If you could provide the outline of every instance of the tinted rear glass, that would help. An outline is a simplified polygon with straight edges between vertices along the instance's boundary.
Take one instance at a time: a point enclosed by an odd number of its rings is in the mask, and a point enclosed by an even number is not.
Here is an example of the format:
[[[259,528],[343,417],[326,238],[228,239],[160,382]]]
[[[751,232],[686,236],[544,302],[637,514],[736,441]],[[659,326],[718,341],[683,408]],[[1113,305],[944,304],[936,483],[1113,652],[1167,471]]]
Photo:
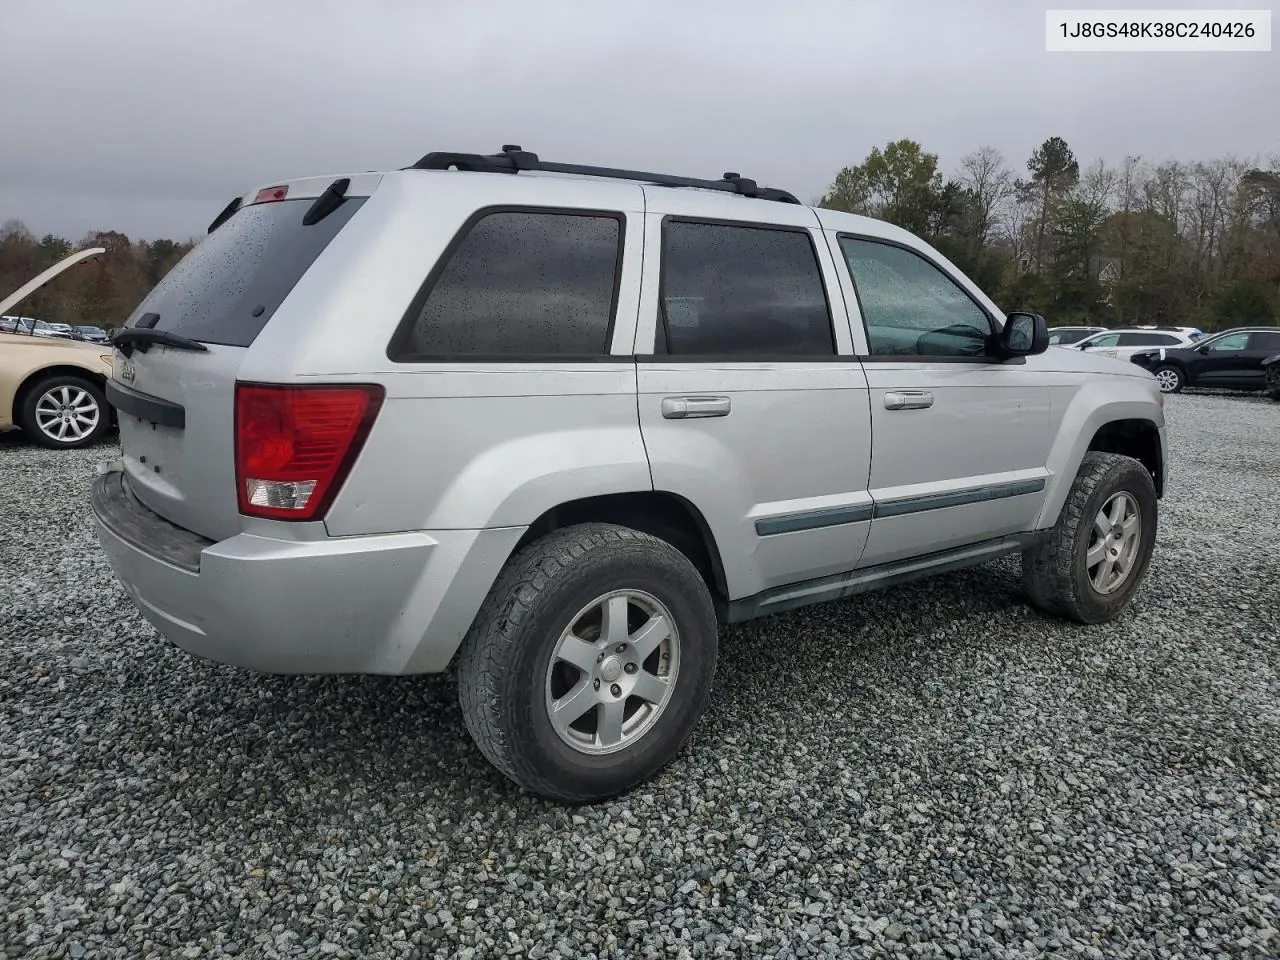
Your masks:
[[[168,331],[202,342],[243,347],[251,344],[308,268],[365,201],[361,198],[350,198],[314,225],[304,226],[302,222],[315,197],[246,206],[197,244],[152,290],[125,324],[132,327],[144,314],[158,313],[159,317],[153,328]]]
[[[1274,332],[1256,332],[1252,334],[1249,344],[1249,349],[1253,350],[1270,351],[1280,352],[1280,331]]]
[[[607,354],[620,264],[623,224],[621,215],[521,210],[486,213],[472,225],[439,271],[427,281],[425,298],[419,310],[412,308],[390,356],[404,362],[436,357],[467,357],[598,356]]]
[[[807,230],[672,220],[663,226],[661,278],[662,304],[657,351],[677,355],[833,355],[835,350],[828,302],[812,238]]]

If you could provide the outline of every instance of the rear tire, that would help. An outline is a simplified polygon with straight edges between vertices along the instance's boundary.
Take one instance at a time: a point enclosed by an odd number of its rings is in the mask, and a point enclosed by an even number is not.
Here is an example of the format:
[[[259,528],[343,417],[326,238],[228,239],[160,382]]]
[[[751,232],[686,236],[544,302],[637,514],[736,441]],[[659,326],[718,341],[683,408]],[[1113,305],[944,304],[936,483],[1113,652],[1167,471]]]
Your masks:
[[[1185,375],[1177,366],[1165,365],[1158,368],[1153,372],[1162,393],[1176,393],[1181,392],[1185,385]]]
[[[595,523],[559,529],[528,545],[508,562],[483,605],[461,649],[457,667],[460,705],[469,733],[490,763],[519,786],[542,797],[567,803],[595,802],[624,793],[664,768],[687,743],[708,702],[716,663],[717,622],[711,596],[698,570],[679,550],[662,540],[625,527]]]
[[[25,390],[19,407],[17,421],[25,434],[34,442],[46,447],[58,449],[85,447],[97,441],[110,426],[111,418],[110,408],[102,388],[89,379],[70,375],[55,375],[36,383]]]
[[[1149,565],[1157,530],[1157,498],[1152,476],[1138,460],[1117,454],[1090,452],[1084,458],[1055,526],[1033,547],[1022,553],[1023,586],[1033,606],[1045,613],[1087,624],[1096,624],[1112,620],[1122,612],[1143,581]],[[1136,530],[1130,532],[1125,524],[1136,515]]]

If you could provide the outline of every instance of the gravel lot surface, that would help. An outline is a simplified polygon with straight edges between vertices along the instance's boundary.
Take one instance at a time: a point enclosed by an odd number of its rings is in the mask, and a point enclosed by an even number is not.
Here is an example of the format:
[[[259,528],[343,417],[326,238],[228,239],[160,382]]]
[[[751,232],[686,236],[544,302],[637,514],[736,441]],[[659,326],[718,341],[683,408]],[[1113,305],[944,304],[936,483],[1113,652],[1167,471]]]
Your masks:
[[[1280,404],[1243,397],[1184,394],[1168,400],[1175,468],[1150,579],[1131,613],[1105,628],[1073,628],[1031,614],[1016,598],[1016,564],[1007,562],[726,630],[714,706],[689,751],[661,778],[616,804],[570,810],[531,800],[499,780],[466,738],[450,679],[275,678],[198,661],[165,644],[129,603],[95,548],[85,496],[93,465],[114,449],[56,453],[0,438],[0,957],[715,957],[1280,957],[1280,509]]]

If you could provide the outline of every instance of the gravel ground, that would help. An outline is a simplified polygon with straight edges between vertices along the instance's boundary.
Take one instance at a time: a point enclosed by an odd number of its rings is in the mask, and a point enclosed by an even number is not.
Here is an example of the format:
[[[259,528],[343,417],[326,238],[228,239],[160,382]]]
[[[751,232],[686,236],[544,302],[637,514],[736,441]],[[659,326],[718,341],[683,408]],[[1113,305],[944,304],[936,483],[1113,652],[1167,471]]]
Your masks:
[[[1172,396],[1168,405],[1175,469],[1149,583],[1131,613],[1105,628],[1071,628],[1030,613],[1016,599],[1016,565],[1008,562],[725,630],[715,702],[690,750],[661,777],[618,803],[572,810],[531,800],[499,780],[468,741],[448,678],[272,678],[198,661],[166,645],[130,605],[95,548],[84,494],[94,465],[113,449],[56,454],[0,437],[0,957],[703,957],[1280,957],[1280,691],[1277,617],[1280,576],[1280,405],[1244,397]]]

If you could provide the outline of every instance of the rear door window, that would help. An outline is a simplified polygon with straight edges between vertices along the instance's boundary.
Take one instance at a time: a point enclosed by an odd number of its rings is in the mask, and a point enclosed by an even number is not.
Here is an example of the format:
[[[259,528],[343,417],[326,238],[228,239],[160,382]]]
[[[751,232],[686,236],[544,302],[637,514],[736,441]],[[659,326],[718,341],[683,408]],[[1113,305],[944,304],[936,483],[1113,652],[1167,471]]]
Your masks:
[[[243,208],[198,243],[150,292],[125,324],[131,326],[148,313],[159,315],[153,327],[206,343],[243,347],[250,346],[309,267],[364,203],[364,198],[349,198],[315,224],[303,225],[303,218],[315,201],[315,197],[249,205]]]
[[[622,214],[521,209],[484,213],[468,228],[424,286],[388,352],[394,361],[405,362],[452,358],[509,360],[545,357],[600,357],[608,354],[622,257],[623,223]]]
[[[1263,331],[1250,334],[1249,350],[1267,353],[1280,353],[1280,331]]]
[[[668,219],[663,226],[661,278],[662,298],[656,352],[689,356],[799,356],[834,355],[835,349],[830,311],[812,236],[803,229]]]

